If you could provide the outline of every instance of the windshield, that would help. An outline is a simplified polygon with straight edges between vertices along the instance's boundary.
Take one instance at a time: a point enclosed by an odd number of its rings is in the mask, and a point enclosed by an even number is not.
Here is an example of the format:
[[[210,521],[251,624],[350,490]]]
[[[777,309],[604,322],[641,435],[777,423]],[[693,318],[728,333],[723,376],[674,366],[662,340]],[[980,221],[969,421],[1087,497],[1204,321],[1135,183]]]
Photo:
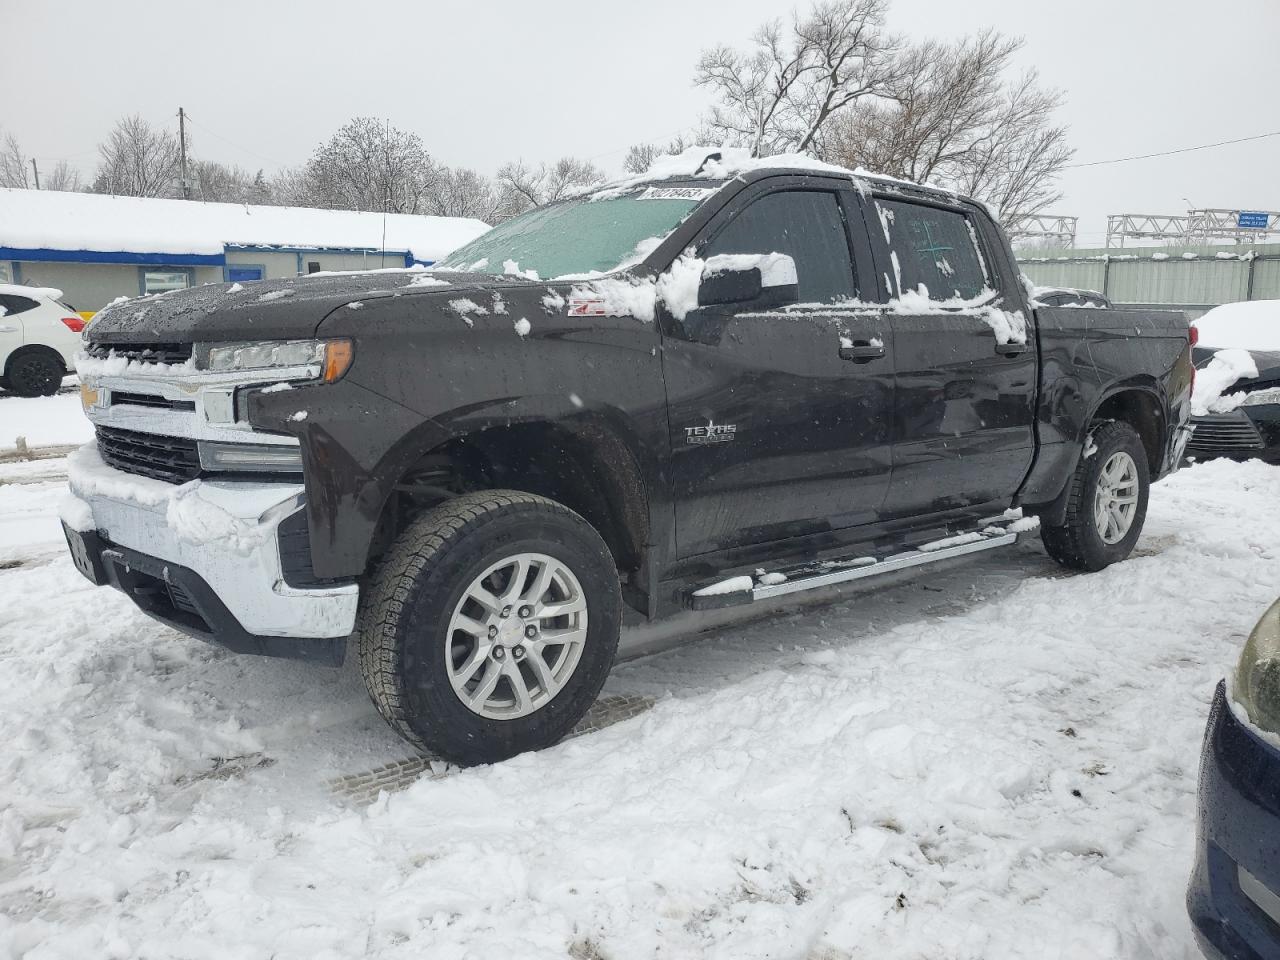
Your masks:
[[[498,226],[446,257],[435,268],[498,274],[518,274],[533,279],[549,279],[570,275],[604,273],[641,260],[682,222],[715,188],[703,184],[695,188],[639,186],[626,193],[588,196],[536,208]]]

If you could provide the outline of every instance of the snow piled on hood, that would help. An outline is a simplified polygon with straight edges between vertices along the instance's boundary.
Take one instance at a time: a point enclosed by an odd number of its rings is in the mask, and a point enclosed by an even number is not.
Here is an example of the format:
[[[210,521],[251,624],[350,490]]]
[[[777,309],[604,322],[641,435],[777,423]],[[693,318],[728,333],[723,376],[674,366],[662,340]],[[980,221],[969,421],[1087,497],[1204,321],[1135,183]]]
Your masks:
[[[1256,365],[1250,353],[1242,349],[1226,349],[1217,351],[1204,367],[1198,369],[1192,397],[1192,413],[1198,417],[1213,413],[1227,413],[1239,406],[1245,394],[1223,397],[1224,392],[1241,379],[1255,378],[1259,375]]]
[[[1199,345],[1208,348],[1234,348],[1259,351],[1280,351],[1280,300],[1258,300],[1225,304],[1212,309],[1192,323],[1199,331]]]

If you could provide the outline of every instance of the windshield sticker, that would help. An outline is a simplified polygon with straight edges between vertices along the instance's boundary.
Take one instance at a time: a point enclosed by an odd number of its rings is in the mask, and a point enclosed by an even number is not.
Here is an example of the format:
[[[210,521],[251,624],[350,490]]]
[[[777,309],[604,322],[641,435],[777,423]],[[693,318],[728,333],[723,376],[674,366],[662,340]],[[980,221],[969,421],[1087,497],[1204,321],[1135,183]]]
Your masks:
[[[603,298],[585,298],[573,297],[568,300],[568,317],[596,317],[609,315]]]
[[[668,200],[675,199],[679,200],[700,201],[716,192],[716,188],[690,187],[649,187],[636,197],[637,200]]]

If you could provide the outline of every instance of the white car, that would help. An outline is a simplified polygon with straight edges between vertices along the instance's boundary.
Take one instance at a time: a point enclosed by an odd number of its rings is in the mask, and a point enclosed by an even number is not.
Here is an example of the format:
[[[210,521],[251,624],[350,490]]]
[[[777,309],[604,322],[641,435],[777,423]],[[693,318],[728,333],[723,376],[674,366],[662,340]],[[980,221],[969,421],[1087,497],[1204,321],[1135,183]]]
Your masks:
[[[52,395],[58,391],[63,377],[74,369],[74,357],[82,348],[81,333],[87,321],[61,300],[62,292],[58,289],[0,284],[0,387],[19,396],[31,397]]]

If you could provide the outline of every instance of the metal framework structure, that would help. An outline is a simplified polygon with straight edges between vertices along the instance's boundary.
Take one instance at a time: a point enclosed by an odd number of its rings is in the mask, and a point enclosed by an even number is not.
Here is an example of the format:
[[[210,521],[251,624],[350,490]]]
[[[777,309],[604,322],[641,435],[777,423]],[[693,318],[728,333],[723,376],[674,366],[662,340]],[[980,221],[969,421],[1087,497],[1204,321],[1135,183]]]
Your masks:
[[[1106,246],[1123,248],[1126,239],[1160,240],[1185,245],[1205,244],[1221,240],[1229,240],[1236,244],[1249,244],[1280,241],[1280,211],[1245,211],[1233,209],[1203,208],[1190,210],[1184,215],[1121,214],[1108,216]],[[1265,226],[1244,227],[1240,226],[1242,214],[1252,213],[1257,217],[1265,217]]]
[[[1045,242],[1049,245],[1071,248],[1075,244],[1078,217],[1050,214],[1015,215],[1008,218],[1005,227],[1011,242],[1027,240]]]

